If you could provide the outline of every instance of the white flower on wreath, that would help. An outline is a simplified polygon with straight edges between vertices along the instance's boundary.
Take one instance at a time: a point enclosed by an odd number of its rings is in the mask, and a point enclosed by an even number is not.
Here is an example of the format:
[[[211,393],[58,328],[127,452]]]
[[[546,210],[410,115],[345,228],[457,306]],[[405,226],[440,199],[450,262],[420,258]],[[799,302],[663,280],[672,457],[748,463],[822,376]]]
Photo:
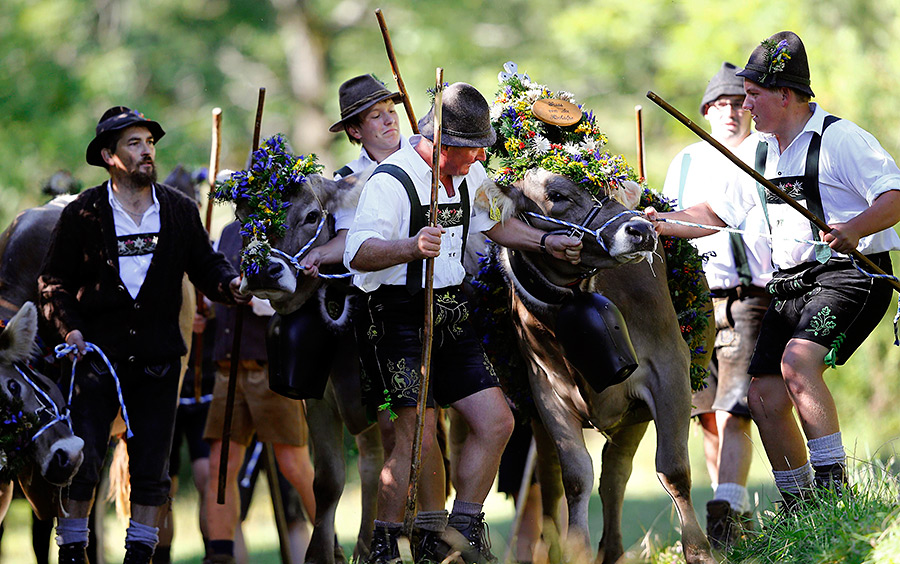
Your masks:
[[[539,154],[543,154],[548,152],[551,148],[551,144],[548,139],[540,135],[536,135],[533,139],[534,150]]]
[[[496,122],[500,117],[506,106],[501,103],[493,103],[490,107],[490,118],[492,122]]]
[[[582,141],[581,146],[583,150],[592,153],[601,147],[601,144],[597,140],[597,139],[591,136],[586,136],[584,140]]]
[[[572,155],[580,155],[582,150],[576,143],[567,142],[563,147],[564,151]]]
[[[573,93],[565,91],[558,91],[556,95],[557,98],[563,100],[574,103],[575,98]]]

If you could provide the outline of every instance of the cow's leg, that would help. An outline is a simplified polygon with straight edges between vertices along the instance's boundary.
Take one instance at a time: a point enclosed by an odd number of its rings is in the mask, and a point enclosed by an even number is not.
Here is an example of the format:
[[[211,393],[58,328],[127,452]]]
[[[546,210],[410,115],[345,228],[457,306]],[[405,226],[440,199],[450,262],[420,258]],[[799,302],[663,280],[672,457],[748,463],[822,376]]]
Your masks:
[[[565,535],[567,521],[563,522],[564,516],[560,510],[560,503],[564,494],[562,484],[560,464],[554,443],[539,418],[533,417],[531,422],[537,453],[536,469],[540,486],[543,517],[542,538],[549,551],[548,557],[550,562],[559,562],[563,561],[560,537]]]
[[[314,459],[315,473],[313,485],[316,504],[316,512],[313,531],[306,555],[306,562],[316,564],[334,564],[336,557],[341,558],[341,554],[336,555],[335,538],[335,516],[337,505],[343,490],[346,472],[343,450],[343,425],[335,401],[333,390],[329,382],[322,400],[306,399],[307,419]]]
[[[584,550],[584,554],[570,554],[571,560],[577,560],[588,555],[590,542],[588,519],[589,499],[591,494],[594,475],[591,457],[585,445],[581,421],[563,406],[548,385],[542,384],[539,380],[547,381],[543,374],[536,378],[532,377],[532,390],[542,422],[554,444],[559,458],[562,481],[568,507],[568,529],[566,546],[569,551],[579,552]]]
[[[599,544],[596,563],[613,564],[624,552],[624,548],[621,529],[622,511],[626,486],[633,469],[633,459],[639,444],[650,422],[645,422],[620,428],[610,434],[603,448],[599,492],[602,501],[603,521],[603,533]]]
[[[711,555],[709,542],[700,525],[693,507],[690,493],[691,480],[688,445],[690,418],[690,392],[688,386],[676,386],[671,383],[684,380],[676,375],[663,373],[658,376],[657,385],[651,389],[652,398],[647,398],[655,424],[657,432],[656,466],[658,478],[675,504],[682,528],[682,542],[686,564],[716,562]]]
[[[354,560],[363,561],[367,558],[373,534],[379,476],[384,462],[384,451],[378,426],[368,421],[362,401],[359,372],[359,354],[353,334],[349,333],[340,337],[337,349],[343,353],[336,355],[331,376],[331,381],[340,415],[351,434],[355,436],[359,454],[357,463],[360,478],[361,498],[361,521],[353,556]]]

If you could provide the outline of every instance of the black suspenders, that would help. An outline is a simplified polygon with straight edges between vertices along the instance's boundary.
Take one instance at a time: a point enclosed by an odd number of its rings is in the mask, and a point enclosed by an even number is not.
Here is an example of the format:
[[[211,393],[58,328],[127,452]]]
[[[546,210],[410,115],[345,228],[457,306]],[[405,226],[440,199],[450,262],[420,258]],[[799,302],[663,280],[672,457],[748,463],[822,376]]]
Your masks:
[[[410,219],[409,236],[413,237],[424,227],[428,224],[428,215],[430,206],[422,205],[414,185],[407,172],[395,164],[385,163],[379,165],[372,174],[385,173],[390,175],[402,184],[406,191],[410,204]],[[461,210],[463,234],[460,262],[462,262],[465,253],[470,217],[470,204],[467,184],[465,178],[459,187],[460,197],[459,209]],[[406,281],[406,287],[410,295],[418,293],[422,288],[422,276],[424,260],[416,260],[407,264]],[[456,207],[455,203],[450,205],[445,207]],[[416,213],[417,208],[420,212]]]

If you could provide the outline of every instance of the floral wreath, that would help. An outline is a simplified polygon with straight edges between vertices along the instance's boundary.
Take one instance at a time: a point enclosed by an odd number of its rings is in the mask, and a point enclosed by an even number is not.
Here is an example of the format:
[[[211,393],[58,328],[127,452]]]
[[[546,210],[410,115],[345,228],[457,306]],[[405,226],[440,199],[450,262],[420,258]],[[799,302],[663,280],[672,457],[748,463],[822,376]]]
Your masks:
[[[514,64],[508,63],[499,75],[500,87],[491,108],[491,120],[499,139],[488,152],[488,165],[497,183],[510,184],[523,178],[527,170],[539,168],[563,175],[586,189],[595,197],[603,196],[614,184],[624,180],[635,181],[643,187],[641,207],[652,206],[659,210],[670,210],[671,206],[661,195],[649,189],[622,155],[612,154],[604,148],[609,139],[598,127],[593,113],[577,105],[582,112],[581,121],[566,127],[547,124],[535,117],[531,106],[538,99],[559,99],[575,104],[572,93],[550,91],[546,86],[533,83],[527,75],[516,73]],[[695,391],[706,387],[705,378],[708,372],[704,336],[708,323],[710,295],[701,281],[704,276],[701,259],[693,245],[681,238],[661,237],[668,265],[667,280],[674,307],[678,313],[681,332],[691,351],[691,387]],[[488,269],[475,276],[476,289],[501,300],[504,294],[491,291],[497,277],[487,276]],[[495,319],[482,321],[482,326],[494,328],[500,305],[484,305],[479,311]],[[509,359],[498,362],[502,367]]]
[[[218,202],[231,202],[244,204],[250,211],[240,230],[242,236],[249,238],[249,242],[241,252],[241,269],[244,274],[255,274],[262,267],[268,264],[271,251],[270,237],[282,237],[286,230],[287,209],[291,206],[289,199],[307,179],[309,175],[321,172],[324,167],[317,162],[316,154],[295,156],[291,152],[282,134],[275,134],[264,141],[261,147],[252,154],[250,169],[233,172],[227,180],[216,183],[212,196]]]
[[[761,43],[766,52],[767,70],[762,79],[764,82],[769,75],[773,75],[783,71],[787,62],[791,57],[787,40],[783,39],[777,43],[770,39],[765,39]]]
[[[36,414],[25,412],[23,402],[20,398],[10,398],[4,393],[0,392],[0,482],[7,482],[15,478],[26,467],[30,460],[26,453],[27,449],[31,446],[31,440],[38,427],[38,420]]]

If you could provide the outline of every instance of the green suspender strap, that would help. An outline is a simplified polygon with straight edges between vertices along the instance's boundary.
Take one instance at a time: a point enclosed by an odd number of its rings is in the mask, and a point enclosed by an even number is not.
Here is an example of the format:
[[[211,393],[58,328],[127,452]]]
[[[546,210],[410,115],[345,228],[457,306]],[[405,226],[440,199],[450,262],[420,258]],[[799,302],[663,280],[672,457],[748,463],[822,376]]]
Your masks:
[[[765,176],[765,168],[767,157],[768,144],[764,141],[760,141],[757,146],[755,157],[755,164],[754,168],[760,175]],[[759,197],[770,234],[771,232],[771,225],[768,212],[766,188],[761,183],[757,182],[756,185]]]
[[[396,165],[386,163],[379,165],[372,174],[385,173],[390,175],[402,184],[406,191],[410,204],[410,218],[409,237],[415,236],[421,229],[429,224],[428,217],[430,206],[422,205],[414,185],[408,174],[403,169]],[[459,188],[460,198],[460,204],[446,204],[439,207],[439,218],[441,211],[456,208],[460,213],[463,230],[462,253],[460,259],[461,263],[465,252],[465,246],[469,228],[470,204],[467,184],[465,178]],[[416,260],[407,264],[406,287],[410,295],[414,295],[422,290],[422,281],[424,260]],[[419,209],[419,213],[414,212]]]
[[[348,166],[346,165],[335,171],[334,176],[339,176],[343,178],[353,174],[353,170]]]
[[[691,161],[691,156],[687,152],[683,156],[681,165],[679,186],[678,199],[677,203],[678,209],[684,209],[683,200],[683,196],[687,177]]]

